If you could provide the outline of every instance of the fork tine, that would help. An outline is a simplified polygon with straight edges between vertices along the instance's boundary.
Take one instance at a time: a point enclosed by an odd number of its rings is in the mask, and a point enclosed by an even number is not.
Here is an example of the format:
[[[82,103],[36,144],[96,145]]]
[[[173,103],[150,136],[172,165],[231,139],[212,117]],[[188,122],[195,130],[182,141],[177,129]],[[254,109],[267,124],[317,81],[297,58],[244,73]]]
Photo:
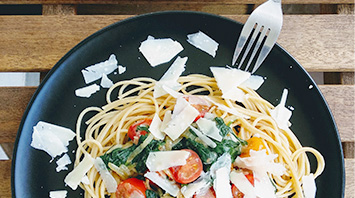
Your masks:
[[[254,58],[259,49],[262,42],[265,37],[266,34],[268,30],[268,28],[264,27],[263,30],[262,30],[258,40],[252,53],[250,58],[248,62],[245,70],[249,70],[248,69],[250,66],[252,62],[252,61]]]
[[[236,62],[247,40],[250,34],[251,33],[254,26],[254,22],[253,24],[249,23],[245,23],[243,28],[242,30],[236,46],[235,51],[233,56],[232,65],[235,65]]]
[[[259,33],[262,26],[258,24],[257,23],[253,34],[251,40],[250,38],[250,42],[249,42],[245,52],[244,53],[242,58],[239,64],[238,68],[239,70],[242,65],[245,59],[249,53],[249,52],[255,41],[257,37],[257,36]],[[247,71],[248,69],[248,67],[247,67],[243,70]]]
[[[279,31],[276,31],[271,29],[269,32],[264,44],[262,48],[258,58],[253,69],[251,73],[253,73],[259,68],[261,64],[267,56],[273,47],[276,42],[277,39],[279,34]]]

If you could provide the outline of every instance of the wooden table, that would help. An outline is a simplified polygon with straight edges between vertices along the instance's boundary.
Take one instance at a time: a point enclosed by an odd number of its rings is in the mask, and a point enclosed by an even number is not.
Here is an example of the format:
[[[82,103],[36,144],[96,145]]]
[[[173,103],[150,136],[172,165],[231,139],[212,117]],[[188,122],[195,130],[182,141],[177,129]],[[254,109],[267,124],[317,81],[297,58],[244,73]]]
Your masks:
[[[0,72],[41,72],[41,76],[45,75],[62,56],[79,42],[96,31],[108,25],[131,16],[154,11],[169,10],[189,10],[202,11],[226,16],[234,20],[244,22],[253,9],[265,0],[180,0],[137,0],[133,1],[121,0],[0,0]],[[354,150],[354,67],[355,60],[354,43],[354,0],[283,0],[284,25],[278,42],[298,60],[308,72],[321,73],[324,77],[324,83],[318,84],[334,115],[339,130],[345,157],[346,179],[345,198],[353,198],[355,193]],[[0,87],[0,143],[8,155],[12,156],[13,147],[21,117],[36,87]],[[11,159],[0,162],[0,197],[11,197]]]

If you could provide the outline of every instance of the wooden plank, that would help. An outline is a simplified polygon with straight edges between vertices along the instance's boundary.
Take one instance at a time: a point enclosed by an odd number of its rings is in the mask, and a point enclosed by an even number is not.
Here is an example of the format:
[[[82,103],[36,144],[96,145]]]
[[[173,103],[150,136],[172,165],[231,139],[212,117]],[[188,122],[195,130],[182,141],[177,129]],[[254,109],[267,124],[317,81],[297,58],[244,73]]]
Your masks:
[[[133,1],[123,0],[118,1],[116,0],[0,0],[0,4],[119,4],[129,2],[134,3],[138,2],[148,4],[154,3],[152,4],[157,4],[161,2],[165,4],[173,2],[173,0],[158,1],[156,0],[137,0]],[[351,0],[294,0],[282,0],[282,4],[352,4],[355,3]],[[212,2],[220,3],[221,2],[227,4],[260,4],[266,1],[264,0],[242,0],[244,1],[236,0],[183,0],[179,0],[174,2],[184,3],[188,1],[192,3],[197,2],[211,3]]]
[[[0,186],[0,197],[3,198],[11,197],[11,160],[7,160],[5,161],[0,161],[0,178],[2,182]],[[355,159],[345,159],[346,182],[345,189],[345,198],[353,198],[354,196],[355,182],[354,184],[355,178],[355,173],[354,169],[355,165]]]
[[[0,101],[4,101],[0,105],[0,143],[9,142],[14,142],[18,128],[20,122],[24,111],[31,97],[35,90],[35,87],[25,88],[27,87],[15,88],[0,87]],[[354,112],[354,86],[346,85],[337,85],[333,86],[325,85],[321,85],[320,88],[325,97],[328,102],[337,124],[342,142],[354,142],[354,125],[348,123],[352,123],[355,119]]]
[[[76,13],[76,6],[74,5],[51,4],[47,4],[42,6],[42,14],[45,15],[75,15]]]
[[[354,85],[326,85],[324,86],[319,86],[331,110],[338,127],[342,142],[354,142],[354,130],[355,132],[354,124],[349,123],[354,123],[355,117],[354,112],[355,108],[354,89]]]
[[[0,47],[0,71],[48,71],[62,56],[83,39],[100,29],[115,22],[119,21],[128,17],[119,15],[109,16],[100,16],[94,15],[92,16],[0,16],[0,38]],[[310,72],[324,71],[353,72],[354,68],[353,64],[355,60],[353,42],[354,44],[354,17],[350,15],[286,15],[284,18],[284,26],[279,39],[279,43],[288,51]],[[227,15],[232,19],[243,22],[247,19],[248,15]]]
[[[34,87],[25,87],[27,88],[19,87],[0,87],[0,102],[1,100],[0,107],[0,143],[6,143],[15,141],[16,135],[21,119],[29,101],[33,94],[36,88]]]
[[[0,198],[7,198],[11,197],[11,165],[12,161],[10,160],[6,160],[4,161],[0,161],[0,179],[1,183],[0,188]]]

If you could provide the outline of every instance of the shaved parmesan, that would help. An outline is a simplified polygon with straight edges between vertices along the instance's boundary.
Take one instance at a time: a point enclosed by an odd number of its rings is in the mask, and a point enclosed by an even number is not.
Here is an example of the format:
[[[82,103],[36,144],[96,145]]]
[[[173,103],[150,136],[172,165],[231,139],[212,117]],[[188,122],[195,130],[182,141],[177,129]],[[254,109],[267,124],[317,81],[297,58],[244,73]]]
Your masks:
[[[169,125],[167,124],[171,121],[172,117],[171,119],[172,115],[172,112],[169,110],[165,112],[163,120],[161,124],[160,130],[163,131],[164,131],[164,129]]]
[[[102,74],[101,83],[100,82],[101,87],[106,88],[110,88],[113,84],[113,82],[108,78],[106,74]]]
[[[186,105],[180,109],[180,106],[179,108],[179,112],[177,113],[174,107],[174,111],[172,116],[172,120],[168,123],[166,129],[165,127],[164,131],[173,141],[175,140],[186,130],[199,114],[199,112],[187,102],[186,101]]]
[[[209,67],[212,72],[217,82],[219,89],[221,89],[222,93],[222,98],[234,100],[234,101],[243,102],[245,93],[240,89],[237,87],[239,86],[248,79],[251,75],[250,73],[237,69],[232,68],[218,67]]]
[[[50,191],[49,193],[49,197],[52,198],[66,198],[67,196],[67,191],[65,190],[58,190],[56,191]]]
[[[210,98],[209,97],[205,97],[205,99],[209,101],[213,104],[217,106],[218,109],[225,111],[231,114],[236,116],[241,117],[248,119],[250,118],[250,117],[241,113],[235,109],[233,108],[228,107],[222,104],[218,103],[214,101]]]
[[[171,195],[175,197],[178,195],[180,189],[179,188],[177,184],[173,181],[169,180],[166,178],[161,177],[158,173],[154,172],[148,172],[144,174],[144,176],[153,182],[165,191]]]
[[[216,173],[217,175],[216,171],[221,168],[224,167],[231,167],[231,163],[232,163],[231,157],[229,153],[224,153],[222,156],[218,157],[217,161],[213,163],[211,167],[210,168],[210,174],[213,179],[217,178],[216,177]]]
[[[251,75],[248,79],[241,84],[241,86],[244,86],[252,89],[255,90],[259,89],[264,82],[264,78],[261,76],[255,75]]]
[[[87,184],[90,184],[90,181],[87,175],[86,175],[82,178],[81,183],[89,185]]]
[[[308,175],[306,175],[302,177],[302,185],[303,191],[305,198],[315,198],[316,194],[316,185],[314,177],[314,175],[312,174]]]
[[[230,174],[230,179],[233,184],[238,188],[238,190],[242,192],[246,197],[251,198],[256,198],[253,185],[251,184],[247,178],[243,173],[244,172],[233,170]]]
[[[33,130],[31,146],[36,149],[42,150],[46,152],[53,158],[54,158],[59,155],[68,151],[67,145],[68,146],[69,145],[69,141],[70,141],[75,137],[75,133],[71,130],[67,128],[48,123],[47,122],[39,121],[36,126],[33,127]]]
[[[239,167],[240,168],[246,168],[255,172],[256,173],[260,174],[269,173],[279,176],[285,174],[286,170],[286,168],[282,164],[273,162],[275,161],[273,160],[279,156],[277,154],[273,154],[267,155],[265,149],[259,151],[251,150],[250,151],[250,157],[244,157],[242,158],[238,156],[235,161],[234,165]]]
[[[230,165],[229,167],[227,166],[228,167],[223,167],[216,170],[216,177],[213,183],[213,187],[216,193],[216,198],[233,198],[231,188],[229,174],[230,176]]]
[[[59,172],[62,170],[68,170],[68,168],[66,166],[69,164],[71,164],[71,161],[68,155],[66,154],[64,155],[59,159],[58,159],[56,163],[57,165],[56,171]]]
[[[220,130],[217,128],[216,124],[217,123],[213,121],[205,118],[201,118],[197,120],[196,123],[201,131],[203,133],[211,138],[212,138],[218,141],[221,141],[223,137],[219,134]]]
[[[161,130],[161,126],[162,122],[159,117],[158,114],[155,114],[150,125],[148,130],[154,135],[154,137],[160,140],[163,140],[165,136],[165,135]]]
[[[123,74],[126,70],[126,67],[122,66],[123,65],[118,65],[118,72],[119,74]]]
[[[164,151],[150,152],[146,161],[146,165],[149,170],[152,171],[159,171],[167,169],[174,166],[181,166],[186,164],[186,161],[190,154],[188,151],[180,150],[176,150],[172,151]]]
[[[75,91],[76,96],[80,97],[84,97],[88,98],[93,94],[100,90],[100,86],[97,85],[97,84],[93,84],[85,87],[80,88],[76,90]]]
[[[275,191],[276,193],[276,189],[272,183],[271,180],[266,172],[262,173],[255,172],[253,173],[254,179],[254,191],[257,197],[270,198],[276,198]]]
[[[107,190],[109,193],[113,193],[116,192],[117,183],[113,176],[111,174],[106,167],[105,163],[103,161],[100,157],[97,157],[94,161],[94,165],[97,170],[99,173],[105,185]]]
[[[214,142],[206,136],[200,131],[192,126],[190,126],[190,128],[203,142],[207,145],[212,148],[215,148],[217,146],[215,142]]]
[[[155,85],[153,94],[154,98],[157,98],[164,95],[168,93],[166,90],[168,87],[172,90],[176,91],[181,88],[181,84],[177,82],[178,79],[185,69],[185,65],[187,61],[188,57],[181,58],[179,55],[177,58],[165,73],[161,78]],[[164,89],[163,86],[167,87]]]
[[[154,37],[150,36],[149,35],[147,39],[146,40],[142,42],[139,48],[140,52],[141,52],[152,67],[168,62],[180,52],[184,49],[182,46],[179,42],[175,41],[170,38],[155,39]]]
[[[86,84],[88,84],[92,82],[101,78],[103,74],[106,74],[107,75],[111,73],[118,68],[117,63],[118,63],[115,55],[113,54],[111,54],[108,60],[96,64],[85,68],[86,69],[81,70],[82,73]]]
[[[207,190],[210,186],[210,181],[209,177],[206,173],[202,172],[200,177],[198,179],[193,182],[186,185],[181,188],[181,192],[184,196],[186,198],[191,198],[194,194],[198,194],[201,191],[207,188]]]
[[[194,46],[199,49],[207,53],[213,57],[217,56],[216,55],[216,52],[218,48],[219,44],[203,32],[199,31],[199,32],[187,35],[188,38],[187,41]]]
[[[85,155],[82,161],[65,177],[64,182],[70,187],[75,191],[82,180],[84,176],[85,177],[87,172],[91,169],[94,163],[94,160],[90,155],[86,154]]]
[[[288,89],[284,89],[282,95],[280,103],[274,109],[270,110],[270,113],[276,122],[279,128],[282,129],[287,130],[290,125],[289,120],[292,115],[292,112],[288,109],[285,106],[288,93]]]

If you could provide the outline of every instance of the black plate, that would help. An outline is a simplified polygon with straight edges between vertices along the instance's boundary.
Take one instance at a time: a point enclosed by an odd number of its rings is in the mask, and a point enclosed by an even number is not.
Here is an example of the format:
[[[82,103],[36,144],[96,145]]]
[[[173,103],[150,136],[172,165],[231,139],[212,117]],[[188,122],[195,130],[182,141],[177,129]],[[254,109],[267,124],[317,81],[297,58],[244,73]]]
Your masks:
[[[85,86],[80,70],[90,65],[106,60],[112,53],[116,54],[119,63],[127,67],[127,71],[121,75],[108,75],[115,82],[125,79],[142,76],[147,76],[159,79],[172,62],[152,68],[138,50],[141,41],[145,40],[149,34],[157,38],[171,38],[180,42],[185,49],[179,55],[189,57],[184,75],[191,73],[201,73],[210,75],[209,66],[222,66],[231,64],[232,54],[242,25],[234,21],[218,16],[204,13],[192,12],[159,12],[140,16],[121,21],[99,31],[83,41],[66,54],[52,69],[37,90],[28,106],[21,123],[15,145],[12,170],[12,189],[13,197],[48,197],[49,191],[63,189],[68,190],[68,197],[82,197],[82,190],[73,191],[65,185],[63,180],[68,171],[55,172],[55,161],[50,163],[51,157],[43,151],[36,150],[30,146],[33,126],[41,120],[70,128],[74,131],[77,117],[86,106],[103,106],[106,90],[101,90],[88,99],[76,97],[74,93],[75,89]],[[305,70],[283,49],[279,46],[275,46],[257,73],[268,78],[258,91],[262,96],[275,105],[277,105],[283,89],[288,87],[289,93],[287,104],[295,108],[291,120],[292,124],[291,128],[304,146],[312,146],[322,153],[326,162],[325,172],[316,181],[318,190],[317,197],[343,197],[344,189],[344,165],[340,140],[334,120],[324,99],[316,85]],[[186,40],[186,35],[200,30],[204,32],[220,44],[216,57],[212,57],[190,45]],[[73,140],[68,153],[73,161],[75,155],[71,152],[77,147]],[[310,156],[313,166],[315,158]],[[69,171],[73,168],[71,164]]]

